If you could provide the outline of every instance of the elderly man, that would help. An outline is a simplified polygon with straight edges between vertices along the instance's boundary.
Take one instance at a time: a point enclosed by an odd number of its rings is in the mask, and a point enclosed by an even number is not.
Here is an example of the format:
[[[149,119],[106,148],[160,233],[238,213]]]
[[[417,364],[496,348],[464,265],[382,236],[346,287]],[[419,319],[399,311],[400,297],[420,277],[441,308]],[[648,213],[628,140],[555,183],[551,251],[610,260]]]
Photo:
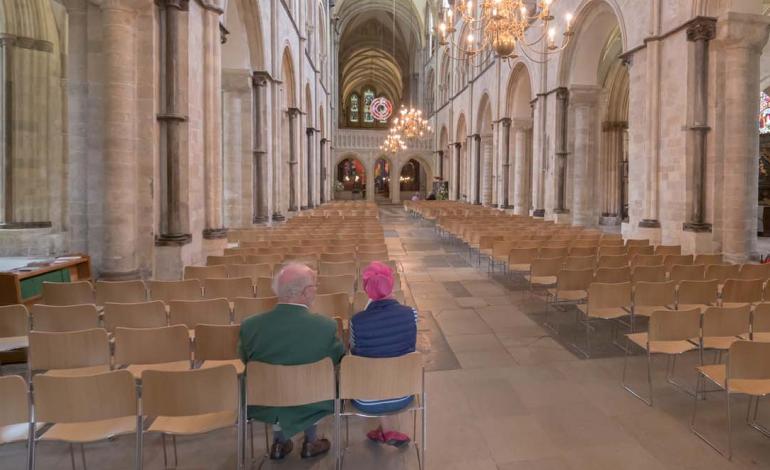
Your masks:
[[[246,319],[241,326],[239,352],[244,362],[257,361],[279,365],[297,365],[313,363],[328,357],[337,365],[345,350],[336,335],[336,323],[331,319],[310,312],[308,308],[314,301],[316,294],[316,273],[305,265],[291,263],[282,268],[273,280],[273,289],[278,297],[278,304],[272,311]],[[292,451],[293,445],[291,437],[304,429],[305,435],[301,453],[303,459],[325,454],[330,449],[330,441],[316,437],[316,423],[325,416],[333,414],[333,402],[329,401],[302,406],[286,407],[248,407],[249,418],[273,424],[274,438],[269,457],[275,460],[282,459]]]

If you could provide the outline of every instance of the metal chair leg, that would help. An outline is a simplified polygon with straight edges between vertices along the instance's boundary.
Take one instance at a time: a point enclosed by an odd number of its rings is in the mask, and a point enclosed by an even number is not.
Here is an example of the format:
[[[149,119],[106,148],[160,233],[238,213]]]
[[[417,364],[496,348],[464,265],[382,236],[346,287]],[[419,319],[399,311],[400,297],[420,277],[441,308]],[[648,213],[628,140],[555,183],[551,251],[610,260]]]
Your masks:
[[[705,394],[705,385],[703,382],[703,375],[698,373],[696,385],[696,392],[694,395],[694,399],[693,412],[690,425],[691,431],[721,455],[731,460],[732,451],[731,440],[731,426],[730,422],[731,418],[730,409],[730,397],[726,389],[725,394],[727,402],[728,434],[728,450],[726,452],[721,449],[696,428],[696,420],[699,397],[700,392]]]
[[[136,446],[135,464],[136,470],[142,470],[143,466],[143,422],[141,416],[137,416]]]
[[[649,352],[648,355],[648,374],[649,396],[649,400],[643,397],[629,386],[626,381],[628,364],[628,360],[630,352],[631,347],[630,340],[627,339],[628,345],[625,352],[623,369],[622,376],[622,385],[625,390],[629,392],[634,396],[642,401],[649,406],[652,406],[652,393],[651,370],[651,362]]]
[[[84,444],[80,444],[80,448],[81,458],[83,466],[83,470],[87,470],[86,456],[85,455]]]
[[[168,468],[167,452],[166,445],[166,437],[165,433],[161,433],[162,447],[163,450],[164,468]]]
[[[70,443],[69,446],[71,460],[71,464],[72,470],[76,470],[76,466],[74,452],[74,444]]]

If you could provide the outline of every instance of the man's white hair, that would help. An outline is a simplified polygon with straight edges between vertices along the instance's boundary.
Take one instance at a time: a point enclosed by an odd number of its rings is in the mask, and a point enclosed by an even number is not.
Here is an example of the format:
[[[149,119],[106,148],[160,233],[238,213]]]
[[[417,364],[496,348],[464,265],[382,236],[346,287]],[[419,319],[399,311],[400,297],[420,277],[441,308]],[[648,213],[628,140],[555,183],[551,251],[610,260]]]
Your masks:
[[[272,288],[279,301],[286,301],[295,299],[302,294],[305,289],[313,284],[313,279],[314,271],[306,265],[295,262],[290,262],[282,267],[274,277],[272,283]]]

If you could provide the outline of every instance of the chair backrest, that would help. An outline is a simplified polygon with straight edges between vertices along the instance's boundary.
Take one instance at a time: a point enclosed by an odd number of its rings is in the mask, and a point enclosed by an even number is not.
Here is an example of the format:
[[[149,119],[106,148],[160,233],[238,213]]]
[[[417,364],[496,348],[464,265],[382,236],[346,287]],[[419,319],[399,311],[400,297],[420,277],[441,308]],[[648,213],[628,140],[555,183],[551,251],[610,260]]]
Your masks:
[[[770,302],[763,302],[756,305],[753,313],[752,322],[752,332],[761,332],[763,333],[770,332]]]
[[[594,282],[611,284],[614,283],[626,283],[631,281],[631,272],[629,267],[618,267],[616,268],[600,268],[595,271],[594,276]]]
[[[662,282],[666,281],[666,272],[665,268],[662,264],[657,266],[638,266],[633,268],[632,275],[632,282]]]
[[[331,317],[340,317],[345,319],[349,319],[351,315],[351,307],[350,298],[347,293],[341,292],[336,293],[326,294],[318,294],[310,308],[311,312],[325,315]]]
[[[237,416],[238,404],[238,380],[235,366],[228,364],[218,366],[192,370],[176,371],[145,370],[142,374],[142,412],[144,416],[156,416],[173,417],[194,416],[214,413],[233,412],[233,417]]]
[[[95,303],[95,296],[93,287],[89,281],[65,282],[50,282],[44,281],[42,287],[43,303],[47,305],[56,305],[60,306],[69,305],[91,304]]]
[[[663,263],[666,269],[669,273],[674,265],[693,265],[693,255],[665,255],[664,258],[664,263]]]
[[[648,339],[650,342],[663,341],[686,341],[695,338],[699,338],[701,334],[701,314],[699,309],[695,308],[690,310],[678,311],[662,310],[653,312],[650,317],[648,332]]]
[[[248,317],[264,313],[274,309],[278,302],[277,297],[272,296],[270,297],[244,298],[237,298],[233,299],[233,322],[239,324]]]
[[[770,343],[766,342],[740,341],[736,341],[730,347],[727,362],[727,388],[730,389],[732,380],[770,380]]]
[[[357,261],[359,265],[365,263],[369,263],[373,261],[379,261],[384,263],[389,260],[389,254],[385,251],[375,253],[363,253],[359,252],[357,255]]]
[[[568,255],[569,249],[567,246],[559,247],[547,246],[539,249],[538,258],[563,258]]]
[[[0,401],[0,427],[28,422],[30,417],[30,412],[28,389],[25,380],[18,375],[0,377],[0,397],[3,397]]]
[[[630,264],[632,267],[645,266],[662,266],[664,261],[663,256],[661,255],[647,255],[639,254],[631,258]]]
[[[116,327],[139,328],[152,328],[166,326],[168,323],[165,304],[161,301],[147,301],[149,302],[129,303],[106,303],[104,307],[104,314],[103,318],[104,326],[108,332],[112,333]]]
[[[222,265],[235,264],[242,264],[246,261],[244,255],[226,255],[224,256],[207,256],[206,266],[211,266]]]
[[[605,256],[616,256],[627,255],[627,248],[624,246],[622,246],[622,240],[620,245],[612,245],[608,246],[604,245],[600,246],[598,252],[598,256],[602,257]]]
[[[674,306],[676,302],[676,289],[677,283],[673,281],[663,282],[647,282],[642,281],[634,283],[633,298],[634,306]]]
[[[382,400],[396,397],[422,394],[423,388],[423,370],[421,354],[416,352],[397,357],[389,358],[368,358],[350,355],[343,357],[340,367],[340,375],[339,394],[341,399]]]
[[[719,265],[724,263],[722,254],[695,254],[694,264],[699,265],[697,264],[702,264],[707,266],[710,265]]]
[[[133,280],[129,281],[97,281],[95,285],[96,304],[103,305],[108,302],[123,303],[128,303],[143,302],[147,300],[147,290],[145,284],[142,280]]]
[[[257,279],[260,277],[272,277],[273,268],[271,264],[263,263],[261,264],[232,264],[226,265],[227,275],[228,278],[236,278],[247,277],[251,279],[253,284],[256,285]]]
[[[44,370],[71,369],[104,365],[109,367],[110,361],[110,351],[108,338],[106,330],[99,328],[73,332],[39,332],[33,331],[29,333],[29,356],[28,361],[30,370]]]
[[[152,328],[115,328],[115,348],[114,353],[115,365],[140,364],[150,364],[181,361],[190,359],[190,343],[188,329],[182,325],[173,325],[168,327]]]
[[[78,331],[99,328],[99,312],[94,304],[71,305],[65,306],[56,306],[40,304],[35,304],[32,308],[32,330],[38,331],[57,332]]]
[[[357,266],[353,257],[351,260],[343,262],[321,262],[319,265],[319,274],[324,275],[357,275]]]
[[[195,328],[195,347],[194,354],[196,361],[215,360],[233,360],[239,358],[238,351],[238,346],[240,330],[240,325],[220,325],[198,324]]]
[[[355,275],[347,275],[325,276],[322,275],[317,277],[318,283],[317,294],[328,294],[342,292],[346,293],[351,297],[353,296],[355,283]]]
[[[598,247],[578,246],[574,246],[569,249],[569,257],[595,257],[598,251]]]
[[[726,307],[710,307],[703,313],[702,333],[704,337],[734,337],[749,333],[751,321],[751,306],[749,304],[730,308]]]
[[[248,362],[246,370],[247,381],[246,390],[246,405],[253,405],[279,407],[296,406],[336,399],[336,384],[334,367],[330,358],[325,358],[317,362],[309,364],[290,366],[273,365],[260,362]]]
[[[705,272],[705,265],[672,265],[669,276],[670,280],[679,281],[690,280],[697,281],[704,280]]]
[[[272,277],[258,277],[256,284],[256,295],[259,297],[275,297],[276,295],[272,288],[272,284],[273,280]]]
[[[247,255],[245,259],[245,264],[268,264],[273,265],[280,264],[283,259],[283,253],[274,253],[272,254]]]
[[[173,300],[199,300],[203,298],[201,284],[197,279],[191,279],[179,281],[148,281],[149,293],[149,299],[155,301],[160,301],[169,302]]]
[[[35,421],[41,423],[80,423],[136,416],[138,411],[138,405],[135,381],[131,373],[125,370],[116,370],[97,374],[72,377],[64,377],[44,375],[35,376],[33,380],[35,395]]]
[[[593,279],[593,269],[589,269],[575,270],[563,269],[558,273],[556,286],[558,291],[587,291]]]
[[[645,247],[650,245],[650,240],[648,239],[630,239],[626,240],[626,246],[629,247]]]
[[[681,245],[659,245],[655,247],[655,254],[666,256],[671,255],[681,255]],[[677,264],[683,264],[682,262]]]
[[[705,279],[713,279],[718,280],[721,285],[728,279],[736,279],[739,277],[740,267],[739,265],[718,264],[714,265],[706,265]]]
[[[222,279],[214,278],[204,280],[204,298],[209,299],[215,299],[222,298],[230,300],[239,297],[255,297],[254,286],[251,277],[243,277],[239,278],[228,278]]]
[[[190,330],[200,324],[227,325],[230,323],[230,310],[228,301],[224,298],[211,299],[194,301],[171,301],[169,304],[169,325],[183,325]]]
[[[226,265],[215,265],[211,266],[184,266],[183,280],[195,279],[202,281],[206,279],[217,278],[226,278],[227,276]]]
[[[589,286],[588,297],[588,306],[589,312],[595,309],[628,307],[631,305],[632,291],[630,282],[620,283],[606,283],[594,282]]]
[[[739,275],[738,279],[761,279],[766,282],[770,277],[770,264],[743,264],[740,269]]]
[[[345,262],[356,259],[356,253],[351,246],[350,251],[331,252],[331,248],[327,248],[327,251],[321,254],[320,258],[321,264],[326,262],[330,263]],[[348,246],[343,249],[348,250]]]
[[[687,305],[707,305],[716,303],[718,294],[718,281],[714,280],[694,281],[687,280],[679,282],[677,301],[678,304]]]
[[[595,256],[571,256],[566,259],[564,265],[564,269],[571,270],[582,270],[589,269],[593,270],[595,266],[596,260]]]
[[[628,266],[629,262],[629,259],[627,255],[622,254],[620,255],[600,255],[597,264],[597,268],[620,268]]]
[[[561,270],[564,263],[564,257],[546,258],[542,258],[538,257],[531,261],[530,270],[531,276],[557,276]]]
[[[636,246],[631,245],[627,246],[628,252],[629,257],[632,258],[638,255],[654,255],[654,246],[649,245],[645,246]]]
[[[763,294],[763,285],[764,281],[761,279],[730,279],[725,282],[722,292],[722,302],[735,303],[746,303],[761,302]]]
[[[0,306],[0,338],[7,337],[27,336],[29,328],[29,315],[26,306],[18,303],[13,305]]]

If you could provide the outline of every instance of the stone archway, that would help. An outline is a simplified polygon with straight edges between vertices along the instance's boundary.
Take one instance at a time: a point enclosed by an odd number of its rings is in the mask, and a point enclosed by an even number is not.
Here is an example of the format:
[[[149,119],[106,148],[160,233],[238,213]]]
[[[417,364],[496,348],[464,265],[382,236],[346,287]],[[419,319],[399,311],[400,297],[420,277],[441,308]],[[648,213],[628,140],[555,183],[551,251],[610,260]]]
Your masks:
[[[494,163],[492,124],[492,113],[489,95],[485,93],[482,97],[479,104],[476,132],[473,136],[472,149],[473,154],[471,158],[472,164],[471,172],[473,176],[473,204],[482,204],[488,206],[493,203],[493,189],[495,185],[495,176],[493,171]]]
[[[363,160],[358,155],[352,154],[348,154],[343,156],[337,160],[333,169],[333,178],[334,200],[358,200],[366,198],[366,192],[368,183],[367,178],[367,170]]]
[[[531,207],[533,184],[532,131],[533,125],[531,113],[532,87],[528,68],[523,62],[519,62],[513,68],[508,85],[506,103],[506,118],[501,120],[503,136],[503,148],[504,154],[500,162],[500,171],[502,184],[500,185],[498,203],[501,208],[514,208],[514,213],[518,215],[527,215]]]

